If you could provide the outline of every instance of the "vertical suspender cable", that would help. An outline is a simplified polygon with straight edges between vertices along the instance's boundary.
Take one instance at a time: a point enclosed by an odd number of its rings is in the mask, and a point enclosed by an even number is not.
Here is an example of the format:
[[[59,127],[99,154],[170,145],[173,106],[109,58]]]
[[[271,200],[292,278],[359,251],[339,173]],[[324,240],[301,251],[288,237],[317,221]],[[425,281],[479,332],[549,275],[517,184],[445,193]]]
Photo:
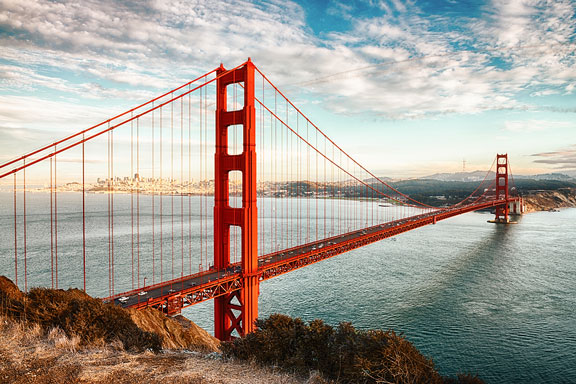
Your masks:
[[[115,291],[115,273],[114,250],[114,192],[114,182],[112,182],[112,192],[110,196],[111,214],[111,240],[111,273],[112,281],[111,279],[112,295]],[[114,130],[110,131],[111,142],[110,153],[111,151],[110,171],[111,177],[114,181]],[[110,123],[107,124],[110,125]]]
[[[82,221],[83,243],[83,250],[82,254],[83,258],[83,289],[86,293],[86,232],[85,209],[85,144],[83,140],[82,145]],[[83,139],[84,141],[84,134]]]
[[[15,261],[14,266],[15,264],[15,272],[14,276],[15,284],[18,285],[18,252],[17,229],[17,181],[16,172],[12,175],[14,175],[13,193],[14,193],[13,199],[14,217],[14,248],[15,254],[14,252]]]
[[[54,241],[55,253],[54,251],[55,259],[55,288],[58,289],[58,280],[59,282],[58,275],[58,208],[58,198],[57,191],[58,193],[57,172],[57,158],[56,152],[53,157],[54,157],[54,182],[55,186],[54,193]],[[54,146],[54,153],[56,150],[56,146]]]
[[[191,141],[191,120],[192,116],[191,105],[191,95],[189,92],[188,97],[188,182],[187,187],[188,193],[188,225],[189,231],[188,235],[189,255],[189,274],[192,274],[192,232],[191,209],[191,192],[192,183],[191,170],[192,166],[191,159],[192,157],[191,152],[192,148]],[[188,88],[190,92],[190,85]]]
[[[141,178],[139,166],[140,155],[139,146],[139,140],[140,136],[139,132],[139,123],[140,119],[138,117],[136,120],[136,167],[137,171],[136,184],[137,215],[137,287],[140,288],[140,178]]]
[[[24,258],[24,282],[25,292],[28,292],[27,285],[27,218],[26,195],[26,167],[23,170],[23,236]],[[26,159],[24,159],[24,167],[26,163]]]
[[[170,188],[171,204],[171,279],[174,279],[174,189],[174,129],[173,124],[174,116],[173,118],[174,110],[174,103],[173,101],[170,103],[171,109],[170,122],[171,142],[170,146],[171,164]],[[174,99],[172,92],[171,96],[172,100]]]
[[[155,118],[155,111],[152,111],[151,138],[151,176],[152,180],[151,203],[151,209],[152,215],[151,219],[152,223],[152,284],[155,285],[155,187],[156,183],[155,176]],[[154,102],[151,106],[154,107]]]
[[[110,157],[110,141],[111,143],[110,137],[111,133],[108,130],[107,137],[107,209],[108,231],[108,275],[109,279],[108,284],[109,296],[113,295],[112,294],[112,271],[111,264],[112,266],[111,257],[111,198],[112,190],[111,192]]]
[[[160,107],[159,136],[159,142],[160,158],[159,162],[160,184],[161,188],[159,196],[160,198],[160,207],[159,211],[160,215],[160,275],[160,282],[164,281],[163,274],[163,203],[165,192],[165,188],[163,176],[163,134],[162,130],[163,122],[163,116],[162,112],[164,108]]]
[[[199,184],[201,189],[202,187],[200,198],[200,263],[198,267],[201,271],[204,261],[204,197],[205,193],[204,190],[206,187],[204,183],[203,171],[204,149],[204,144],[202,141],[202,131],[204,128],[204,122],[202,118],[204,113],[204,108],[203,97],[202,93],[204,89],[200,87],[200,129],[198,130],[200,135],[200,169]]]
[[[180,179],[179,183],[180,187],[180,208],[181,244],[181,277],[185,276],[184,275],[184,207],[184,196],[182,187],[184,182],[183,165],[184,167],[183,158],[184,129],[183,122],[183,117],[184,113],[183,109],[184,103],[184,98],[180,98],[180,128],[181,132],[180,143]]]
[[[53,236],[53,164],[53,160],[50,156],[50,247],[51,253],[50,251],[51,261],[51,288],[54,289],[54,259]]]
[[[136,288],[135,287],[134,276],[135,276],[134,271],[134,187],[134,167],[133,163],[134,161],[133,138],[134,134],[133,131],[133,120],[131,120],[131,131],[130,152],[131,158],[130,165],[131,169],[130,174],[130,184],[131,218],[131,267],[132,285],[132,289]],[[133,113],[131,113],[131,118],[133,117]]]

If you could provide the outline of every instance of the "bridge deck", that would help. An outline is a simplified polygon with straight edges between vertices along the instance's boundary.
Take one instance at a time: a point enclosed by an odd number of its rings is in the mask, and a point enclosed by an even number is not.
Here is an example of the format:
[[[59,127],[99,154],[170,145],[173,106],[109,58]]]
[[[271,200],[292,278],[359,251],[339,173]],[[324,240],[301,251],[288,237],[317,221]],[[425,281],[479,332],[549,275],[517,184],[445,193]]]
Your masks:
[[[506,204],[507,200],[492,200],[451,209],[441,209],[436,211],[389,222],[358,230],[259,257],[258,275],[261,281],[269,279],[291,271],[372,243],[390,237],[461,214]],[[103,300],[125,307],[141,308],[149,306],[160,308],[171,312],[166,307],[170,301],[177,301],[177,307],[185,307],[229,293],[242,288],[241,269],[240,264],[232,264],[228,269],[219,271],[210,270],[112,296]],[[508,202],[516,200],[509,198]]]

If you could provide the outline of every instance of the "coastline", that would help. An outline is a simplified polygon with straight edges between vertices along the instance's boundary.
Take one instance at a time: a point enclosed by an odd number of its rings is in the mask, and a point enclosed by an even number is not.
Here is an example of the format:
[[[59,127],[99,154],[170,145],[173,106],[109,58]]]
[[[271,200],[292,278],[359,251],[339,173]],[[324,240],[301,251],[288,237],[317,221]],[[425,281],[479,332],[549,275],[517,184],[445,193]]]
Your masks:
[[[576,188],[561,188],[557,190],[539,191],[531,191],[524,196],[524,202],[526,209],[525,213],[528,213],[542,211],[554,211],[563,208],[576,208]]]

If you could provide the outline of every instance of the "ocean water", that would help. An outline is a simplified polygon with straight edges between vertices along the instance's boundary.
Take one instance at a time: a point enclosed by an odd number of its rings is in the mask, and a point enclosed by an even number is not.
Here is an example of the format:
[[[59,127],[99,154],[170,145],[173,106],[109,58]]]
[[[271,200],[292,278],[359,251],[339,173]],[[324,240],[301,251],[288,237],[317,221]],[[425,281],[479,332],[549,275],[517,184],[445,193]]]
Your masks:
[[[452,375],[462,371],[477,374],[488,383],[576,383],[576,209],[525,214],[517,224],[505,226],[486,223],[493,216],[483,213],[470,213],[415,230],[321,262],[262,283],[260,291],[259,308],[261,316],[282,313],[308,320],[320,318],[333,325],[346,320],[358,328],[392,329],[403,334],[424,354],[432,357],[441,374]],[[29,193],[27,205],[27,262],[29,286],[51,285],[49,194]],[[108,233],[106,195],[90,195],[87,199],[87,287],[89,293],[100,297],[108,295]],[[60,288],[82,285],[81,216],[77,213],[81,205],[81,194],[60,194],[58,223],[59,241]],[[164,278],[171,278],[172,266],[177,276],[182,266],[195,272],[198,267],[180,259],[182,249],[211,256],[211,245],[199,245],[197,233],[212,221],[201,223],[198,215],[194,213],[184,219],[184,233],[176,216],[174,245],[171,240],[172,228],[171,218],[164,218]],[[115,292],[131,289],[131,255],[138,251],[132,247],[131,199],[129,195],[115,195]],[[0,273],[13,278],[14,270],[12,194],[0,192]],[[151,283],[150,256],[151,246],[150,197],[141,196],[142,215],[140,228],[141,284]],[[212,333],[213,328],[212,301],[184,309],[184,314]],[[273,199],[260,199],[259,204],[269,217],[263,219],[259,228],[268,230],[272,214]],[[19,285],[23,284],[22,246],[23,236],[20,228],[17,238],[19,246]],[[154,257],[159,258],[159,219],[156,215]],[[186,234],[189,226],[194,234],[187,243],[177,236],[180,232]],[[186,211],[187,205],[181,206],[182,200],[175,198],[174,212]],[[201,203],[199,198],[192,198],[192,212],[198,212]],[[172,197],[163,197],[164,209],[172,209]],[[264,239],[282,241],[268,233]],[[157,197],[155,208],[158,215],[159,201]],[[16,221],[22,229],[22,216]],[[351,210],[358,202],[349,202]],[[212,209],[204,207],[209,216]],[[159,279],[158,262],[155,273]]]
[[[488,383],[576,383],[576,209],[567,209],[560,212],[538,212],[522,216],[517,224],[505,226],[486,223],[491,214],[470,213],[404,234],[321,262],[262,283],[259,304],[260,316],[282,313],[308,320],[320,318],[333,325],[343,321],[351,322],[357,328],[393,329],[404,334],[424,354],[431,357],[441,373],[447,375],[465,372],[477,374]],[[212,303],[204,303],[185,310],[185,314],[206,328],[212,330]]]

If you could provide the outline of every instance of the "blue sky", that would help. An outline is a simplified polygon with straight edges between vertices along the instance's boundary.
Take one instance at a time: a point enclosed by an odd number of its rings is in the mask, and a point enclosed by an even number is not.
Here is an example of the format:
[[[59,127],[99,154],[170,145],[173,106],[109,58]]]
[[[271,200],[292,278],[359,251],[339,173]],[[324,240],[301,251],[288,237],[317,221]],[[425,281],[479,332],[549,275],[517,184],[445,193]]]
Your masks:
[[[68,1],[0,0],[0,139],[3,148],[0,161],[10,159],[40,145],[89,126],[218,66],[221,61],[230,68],[250,58],[327,134],[370,169],[383,176],[408,177],[461,170],[465,158],[468,170],[488,168],[497,152],[508,152],[515,173],[576,172],[576,1],[502,0],[473,1],[447,0],[268,1],[264,2],[236,1]]]

